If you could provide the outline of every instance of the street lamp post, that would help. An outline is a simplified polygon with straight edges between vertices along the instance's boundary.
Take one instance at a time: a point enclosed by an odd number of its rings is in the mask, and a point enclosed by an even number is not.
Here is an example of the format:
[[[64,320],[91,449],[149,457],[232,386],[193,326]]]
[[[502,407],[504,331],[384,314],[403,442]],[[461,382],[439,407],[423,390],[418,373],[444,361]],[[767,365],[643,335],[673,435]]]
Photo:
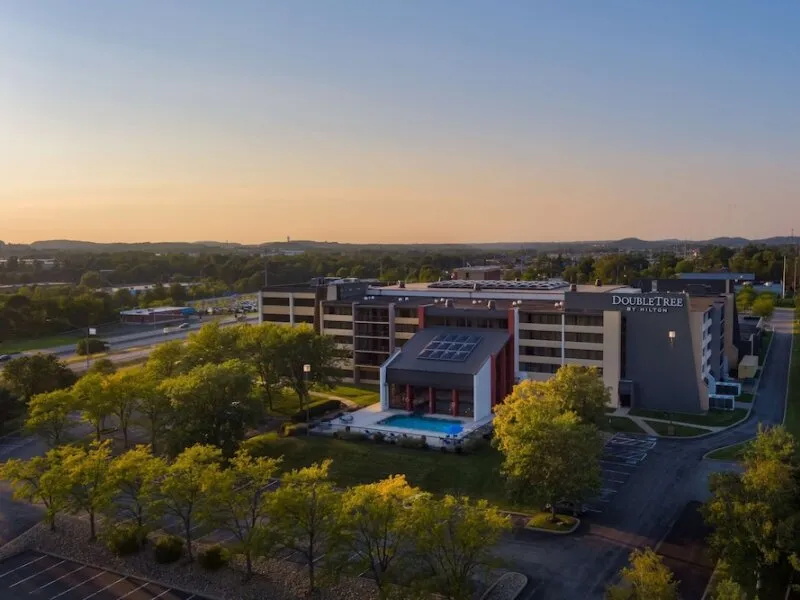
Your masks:
[[[304,378],[306,394],[310,393],[309,392],[309,382],[311,371],[311,364],[304,364],[303,367]],[[306,430],[307,436],[309,433],[309,427],[310,413],[308,400],[306,397],[305,401],[306,407]]]

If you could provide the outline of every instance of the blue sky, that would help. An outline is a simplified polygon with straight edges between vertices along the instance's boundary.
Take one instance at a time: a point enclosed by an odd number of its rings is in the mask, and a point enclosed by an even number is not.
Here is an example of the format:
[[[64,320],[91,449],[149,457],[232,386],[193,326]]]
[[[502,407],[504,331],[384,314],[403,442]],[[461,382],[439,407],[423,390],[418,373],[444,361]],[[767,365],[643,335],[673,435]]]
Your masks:
[[[8,142],[0,151],[0,203],[6,210],[0,239],[23,241],[52,237],[95,239],[226,239],[253,242],[286,237],[354,241],[468,241],[690,237],[783,235],[798,220],[800,183],[800,3],[719,1],[492,2],[446,1],[197,1],[7,0],[0,5],[0,91],[1,131]]]

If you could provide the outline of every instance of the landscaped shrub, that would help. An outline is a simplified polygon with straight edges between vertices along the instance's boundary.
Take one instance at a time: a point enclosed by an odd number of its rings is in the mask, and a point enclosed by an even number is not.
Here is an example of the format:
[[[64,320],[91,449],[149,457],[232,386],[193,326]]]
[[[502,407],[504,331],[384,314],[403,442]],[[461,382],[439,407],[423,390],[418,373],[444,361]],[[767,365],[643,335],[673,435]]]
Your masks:
[[[204,568],[212,571],[220,569],[228,564],[230,557],[229,552],[220,545],[215,545],[202,549],[198,554],[198,563]]]
[[[292,437],[300,435],[305,435],[308,430],[308,425],[304,423],[291,424],[289,423],[284,423],[281,429],[281,433],[283,437]]]
[[[300,423],[305,422],[308,414],[309,419],[313,419],[324,415],[329,412],[341,410],[343,408],[341,403],[337,400],[326,400],[316,404],[312,404],[307,411],[305,409],[297,411],[292,415],[290,420],[295,423]]]
[[[96,338],[91,338],[79,340],[76,346],[76,354],[83,356],[87,354],[96,354],[105,352],[109,345],[103,340]]]
[[[142,547],[146,539],[145,532],[135,524],[122,524],[111,527],[104,535],[104,540],[108,548],[115,554],[121,556],[133,554],[139,551]]]
[[[484,449],[489,446],[489,441],[482,437],[474,437],[466,439],[462,442],[461,447],[464,452],[471,453],[477,452]]]
[[[372,440],[377,443],[382,443],[385,441],[386,437],[382,432],[377,432],[372,435]]]
[[[398,445],[404,448],[410,448],[423,449],[427,448],[427,444],[425,438],[409,437],[403,437],[398,439],[397,444]]]
[[[337,438],[348,441],[364,441],[368,439],[367,435],[361,432],[344,431],[342,432],[338,432]]]
[[[178,561],[183,554],[184,548],[184,543],[183,539],[177,536],[167,535],[159,538],[156,542],[154,548],[155,558],[156,562],[163,564],[172,563]]]

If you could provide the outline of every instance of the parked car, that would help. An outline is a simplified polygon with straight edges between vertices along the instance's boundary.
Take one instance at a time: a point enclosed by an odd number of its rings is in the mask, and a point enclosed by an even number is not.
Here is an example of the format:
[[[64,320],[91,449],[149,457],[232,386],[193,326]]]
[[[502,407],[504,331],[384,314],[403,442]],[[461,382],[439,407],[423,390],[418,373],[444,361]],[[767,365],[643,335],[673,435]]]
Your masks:
[[[580,504],[570,501],[563,500],[556,503],[556,512],[563,514],[568,514],[577,517],[584,515],[587,512],[588,508],[585,504]],[[545,505],[545,510],[549,511],[551,508],[551,504]]]
[[[181,330],[186,330],[190,328],[190,323],[186,322],[178,326],[178,329]]]

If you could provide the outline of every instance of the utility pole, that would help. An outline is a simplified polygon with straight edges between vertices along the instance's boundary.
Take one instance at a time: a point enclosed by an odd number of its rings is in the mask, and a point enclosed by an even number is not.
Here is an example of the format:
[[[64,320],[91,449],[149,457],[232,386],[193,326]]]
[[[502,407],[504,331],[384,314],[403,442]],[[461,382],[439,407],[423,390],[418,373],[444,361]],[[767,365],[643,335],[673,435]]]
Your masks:
[[[269,258],[267,254],[265,254],[264,261],[264,286],[267,287],[268,285],[268,262]]]
[[[782,288],[782,299],[785,299],[786,295],[786,255],[784,255],[783,262],[783,267]]]

